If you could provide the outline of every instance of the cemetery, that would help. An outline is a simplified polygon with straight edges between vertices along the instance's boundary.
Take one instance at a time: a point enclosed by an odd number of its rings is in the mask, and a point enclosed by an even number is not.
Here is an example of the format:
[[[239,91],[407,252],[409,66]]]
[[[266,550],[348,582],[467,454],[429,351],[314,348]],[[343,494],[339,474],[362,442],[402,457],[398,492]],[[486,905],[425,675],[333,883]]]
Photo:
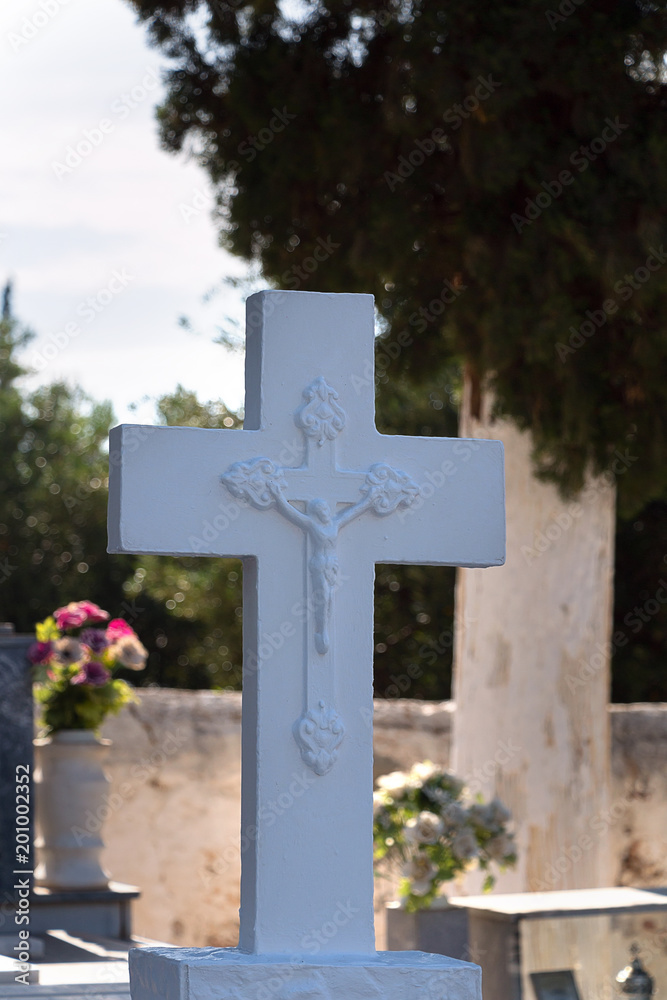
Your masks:
[[[102,0],[92,9],[34,11],[22,0],[5,22],[27,110],[9,112],[3,154],[14,202],[0,196],[0,254],[7,253],[0,327],[0,1000],[497,1000],[599,1000],[667,996],[667,452],[665,210],[667,17],[658,4],[470,4],[297,0]]]
[[[370,677],[359,665],[372,663],[372,573],[377,560],[500,566],[504,561],[505,492],[502,443],[473,432],[468,439],[385,437],[375,430],[374,389],[354,380],[372,361],[374,330],[371,297],[278,291],[255,294],[247,301],[246,414],[243,430],[120,426],[110,434],[109,550],[244,557],[244,695],[147,690],[137,699],[124,682],[110,681],[116,659],[142,670],[147,654],[131,626],[89,602],[69,603],[37,626],[37,643],[6,628],[2,653],[8,676],[3,749],[5,775],[33,768],[32,662],[52,679],[38,694],[52,738],[34,741],[35,780],[25,815],[36,805],[37,840],[9,857],[18,827],[3,827],[4,927],[28,915],[37,954],[14,929],[3,932],[6,991],[28,984],[49,994],[49,967],[93,987],[101,973],[127,995],[127,955],[132,999],[315,995],[337,992],[404,997],[425,989],[439,996],[480,998],[480,968],[487,1000],[528,996],[544,987],[601,996],[632,947],[636,962],[622,975],[646,976],[639,955],[649,956],[653,975],[665,977],[664,811],[667,798],[667,711],[664,706],[606,706],[580,720],[592,745],[577,769],[563,753],[563,772],[543,796],[523,805],[511,781],[546,781],[539,745],[558,751],[554,723],[530,732],[541,703],[515,706],[511,722],[487,734],[472,715],[461,733],[463,701],[440,703],[392,699],[373,703]],[[472,816],[490,790],[502,790],[513,811],[498,802],[500,852],[495,855],[482,825],[473,857],[488,871],[499,860],[496,891],[486,897],[468,862],[447,871],[455,891],[442,895],[436,883],[413,881],[401,904],[390,873],[373,885],[372,824],[397,823],[418,786],[432,810],[412,814],[437,831],[422,843],[437,844],[444,828],[433,811],[441,801],[451,815],[462,789]],[[598,774],[585,806],[579,801],[548,848],[539,837],[566,788],[573,797],[595,762]],[[303,445],[293,465],[279,465],[296,428]],[[15,948],[23,948],[22,980],[14,977]],[[215,521],[224,495],[235,498],[222,521]],[[12,780],[3,790],[7,818],[15,791]],[[105,722],[101,741],[92,732],[109,710],[117,716]],[[97,662],[80,658],[82,649],[99,649]],[[217,526],[202,548],[202,523]],[[94,702],[111,682],[106,702]],[[465,698],[462,670],[456,690]],[[595,672],[581,683],[594,689]],[[553,695],[540,710],[553,712]]]

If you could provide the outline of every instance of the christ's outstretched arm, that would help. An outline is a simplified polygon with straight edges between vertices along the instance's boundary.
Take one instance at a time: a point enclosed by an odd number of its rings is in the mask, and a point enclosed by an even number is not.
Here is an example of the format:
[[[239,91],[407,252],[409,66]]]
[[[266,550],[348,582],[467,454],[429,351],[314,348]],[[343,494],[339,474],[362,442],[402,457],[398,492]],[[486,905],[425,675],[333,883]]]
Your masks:
[[[311,524],[311,518],[299,511],[291,504],[286,499],[279,484],[271,481],[268,481],[268,488],[276,504],[277,508],[282,515],[304,531],[309,531]]]
[[[339,529],[344,527],[372,506],[372,499],[368,494],[355,504],[345,508],[335,515],[334,520]]]

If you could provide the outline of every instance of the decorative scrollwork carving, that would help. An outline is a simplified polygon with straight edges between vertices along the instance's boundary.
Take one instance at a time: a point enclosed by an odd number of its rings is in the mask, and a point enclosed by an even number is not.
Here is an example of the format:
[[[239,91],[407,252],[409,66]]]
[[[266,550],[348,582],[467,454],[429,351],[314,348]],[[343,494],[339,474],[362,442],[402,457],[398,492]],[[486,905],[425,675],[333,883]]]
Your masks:
[[[409,475],[382,463],[372,465],[366,476],[364,484],[361,488],[361,492],[366,496],[370,507],[376,514],[383,516],[390,514],[399,507],[406,508],[414,502],[419,494],[419,488]]]
[[[337,760],[337,752],[345,733],[344,725],[334,709],[326,706],[324,701],[320,699],[317,709],[308,710],[294,725],[293,730],[295,740],[300,749],[302,761],[319,776],[327,774]]]
[[[277,467],[269,458],[259,457],[247,461],[234,463],[220,478],[223,483],[234,497],[248,502],[257,509],[267,509],[274,505],[275,501],[274,490],[282,491],[288,488],[281,468]]]
[[[323,377],[319,376],[303,392],[304,402],[295,413],[295,424],[301,428],[308,437],[316,439],[319,446],[323,445],[326,439],[333,441],[344,427],[346,422],[346,416],[344,411],[337,401],[339,397],[337,392],[329,385]]]

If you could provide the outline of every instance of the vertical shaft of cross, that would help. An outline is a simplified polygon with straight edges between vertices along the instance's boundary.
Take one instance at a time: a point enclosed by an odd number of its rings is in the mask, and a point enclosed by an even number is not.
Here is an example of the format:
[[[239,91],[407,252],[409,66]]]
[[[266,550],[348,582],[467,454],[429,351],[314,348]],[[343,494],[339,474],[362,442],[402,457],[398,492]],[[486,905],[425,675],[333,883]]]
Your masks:
[[[374,561],[354,554],[355,543],[326,520],[343,506],[360,500],[365,468],[339,474],[335,440],[347,419],[328,383],[345,388],[354,373],[366,370],[373,351],[372,301],[341,295],[323,307],[322,297],[288,298],[283,316],[279,294],[252,299],[248,311],[252,341],[247,389],[263,399],[261,408],[252,410],[253,427],[273,424],[284,441],[300,437],[303,460],[276,473],[285,488],[267,482],[269,496],[280,494],[301,514],[301,520],[279,503],[255,513],[262,528],[276,531],[270,553],[244,563],[244,661],[241,921],[240,947],[253,953],[374,954],[372,848],[372,620]],[[275,410],[275,394],[265,391],[278,368],[297,372],[290,397]],[[352,399],[351,419],[365,415],[364,426],[373,428],[373,404],[365,394]],[[336,563],[340,563],[342,584],[333,586],[333,615],[319,615]],[[321,342],[333,344],[344,333],[349,349],[323,362]],[[327,510],[308,507],[320,498]],[[328,751],[315,759],[320,740]],[[313,345],[312,329],[323,339]],[[312,738],[315,753],[304,752]],[[333,549],[322,540],[334,536]],[[263,388],[251,384],[252,372]],[[292,309],[299,304],[299,323]]]
[[[359,669],[359,662],[369,663],[372,652],[372,632],[369,626],[372,614],[373,564],[362,567],[336,593],[336,620],[343,623],[342,629],[334,625],[335,675],[330,674],[326,696],[345,725],[345,736],[336,764],[326,773],[320,775],[303,762],[285,720],[298,720],[303,711],[302,672],[293,668],[303,647],[301,629],[279,649],[269,654],[269,637],[277,638],[282,623],[293,621],[294,595],[304,576],[297,560],[292,559],[292,566],[280,575],[280,589],[285,591],[278,615],[269,614],[267,604],[275,605],[277,596],[270,586],[274,568],[259,560],[247,560],[244,567],[244,620],[249,623],[244,639],[246,661],[252,663],[261,649],[257,670],[245,670],[243,711],[242,876],[240,948],[255,953],[374,953],[372,894],[372,671]],[[310,710],[319,708],[314,702],[322,693],[318,683],[319,668],[311,678]],[[254,611],[266,628],[256,635]],[[314,667],[312,651],[307,667]]]

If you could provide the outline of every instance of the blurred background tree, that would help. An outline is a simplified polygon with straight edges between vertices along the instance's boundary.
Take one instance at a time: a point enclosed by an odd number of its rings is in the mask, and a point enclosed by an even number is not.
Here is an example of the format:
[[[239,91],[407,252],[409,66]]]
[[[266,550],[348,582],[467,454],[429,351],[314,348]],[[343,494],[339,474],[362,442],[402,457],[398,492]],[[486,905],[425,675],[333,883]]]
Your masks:
[[[18,631],[28,631],[54,607],[85,597],[118,607],[123,598],[122,584],[131,562],[129,558],[109,559],[106,554],[106,496],[107,458],[105,446],[112,414],[108,404],[95,404],[82,393],[57,383],[23,394],[15,384],[24,372],[15,356],[34,336],[12,314],[10,284],[4,288],[2,318],[0,322],[0,437],[0,597],[3,619],[14,623]]]
[[[80,391],[57,382],[32,392],[22,392],[17,384],[24,372],[16,357],[34,336],[12,313],[10,284],[4,288],[0,338],[0,611],[3,620],[12,622],[18,631],[31,632],[36,622],[67,602],[89,598],[116,616],[126,618],[136,629],[150,653],[146,671],[140,675],[129,672],[127,678],[136,683],[156,683],[176,687],[239,687],[241,651],[239,565],[228,561],[153,559],[106,555],[108,479],[108,429],[115,422],[110,405],[94,403]],[[236,426],[239,420],[220,403],[202,404],[180,387],[158,402],[158,416],[162,423],[196,424],[204,427]]]
[[[636,634],[630,622],[637,605],[655,596],[666,568],[667,521],[665,449],[667,270],[663,245],[667,199],[665,112],[666,8],[639,0],[603,0],[562,11],[547,0],[466,5],[408,0],[277,3],[272,0],[129,0],[154,41],[171,60],[166,97],[158,112],[163,147],[196,157],[215,186],[221,241],[277,287],[375,293],[381,331],[377,354],[378,424],[385,433],[455,434],[463,366],[475,390],[489,383],[499,410],[533,433],[535,470],[570,492],[580,487],[586,470],[606,470],[616,449],[632,449],[632,474],[620,478],[615,621],[630,641],[614,650],[615,699],[667,699],[662,670],[667,614],[664,604]],[[80,597],[80,580],[95,600],[94,584],[142,604],[156,644],[145,679],[174,685],[237,686],[240,666],[240,564],[203,561],[103,556],[103,463],[104,411],[61,385],[23,401],[10,391],[1,405],[8,432],[3,516],[9,553],[24,545],[45,566],[39,586]],[[376,584],[376,689],[391,698],[409,665],[421,672],[406,692],[412,696],[443,697],[449,695],[454,575],[452,570],[380,566]],[[162,422],[234,427],[238,416],[179,389],[159,402]],[[10,616],[23,623],[31,605],[50,606],[28,577]],[[5,316],[3,351],[23,332]],[[645,281],[646,261],[655,249],[659,266]],[[56,412],[65,428],[51,439]],[[35,458],[54,444],[44,467]],[[7,386],[15,379],[7,355]],[[64,496],[78,501],[67,512]]]
[[[622,0],[560,8],[544,0],[475,4],[306,0],[298,5],[267,0],[130,0],[153,40],[171,60],[167,97],[158,111],[162,145],[195,156],[215,186],[222,243],[257,266],[277,287],[374,292],[384,333],[378,345],[378,421],[386,432],[406,431],[412,405],[433,400],[432,386],[460,383],[448,373],[465,364],[473,386],[490,385],[500,411],[533,434],[535,470],[570,493],[580,487],[586,473],[606,470],[616,450],[632,449],[633,473],[618,480],[616,623],[628,634],[629,644],[614,651],[614,695],[619,698],[666,698],[667,682],[661,679],[667,611],[663,605],[636,636],[627,622],[636,604],[658,593],[665,563],[667,463],[665,459],[667,270],[663,245],[667,199],[664,54],[667,47],[667,13],[664,5]],[[376,672],[379,693],[391,686],[383,662],[398,668],[413,657],[421,663],[451,621],[451,573],[441,585],[434,570],[379,569]],[[435,433],[452,433],[450,398],[421,422]],[[447,693],[448,653],[439,657],[440,680],[423,691]],[[328,248],[326,261],[304,267],[317,243]],[[425,597],[437,593],[436,604],[427,610]]]

